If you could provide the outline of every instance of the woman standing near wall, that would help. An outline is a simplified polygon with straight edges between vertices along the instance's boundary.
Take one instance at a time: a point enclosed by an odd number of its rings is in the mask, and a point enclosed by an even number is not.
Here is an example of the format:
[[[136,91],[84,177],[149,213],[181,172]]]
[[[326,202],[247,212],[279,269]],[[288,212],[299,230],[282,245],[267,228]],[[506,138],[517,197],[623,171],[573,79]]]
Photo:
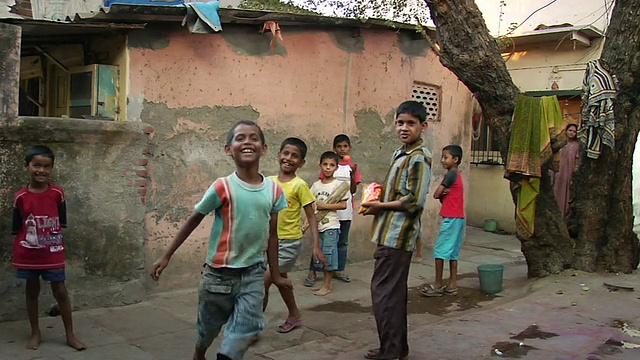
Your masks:
[[[568,124],[566,130],[567,144],[559,151],[560,155],[560,160],[559,171],[555,174],[554,191],[557,202],[564,219],[569,209],[569,204],[573,197],[571,187],[572,179],[574,171],[578,164],[578,157],[580,149],[580,143],[576,140],[577,130],[577,124]]]

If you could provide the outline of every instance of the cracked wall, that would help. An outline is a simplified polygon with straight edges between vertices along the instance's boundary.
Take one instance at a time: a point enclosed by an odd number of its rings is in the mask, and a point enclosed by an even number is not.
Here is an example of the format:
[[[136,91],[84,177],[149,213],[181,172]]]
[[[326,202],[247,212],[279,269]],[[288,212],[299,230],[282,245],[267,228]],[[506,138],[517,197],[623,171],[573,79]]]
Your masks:
[[[148,266],[160,255],[212,181],[233,171],[233,162],[223,153],[224,136],[233,123],[240,120],[255,120],[264,129],[269,149],[261,163],[262,170],[266,175],[277,174],[276,154],[280,143],[287,136],[299,136],[310,146],[306,164],[298,174],[311,184],[318,175],[317,157],[330,147],[335,134],[348,133],[353,141],[353,158],[361,168],[365,182],[383,181],[392,151],[400,145],[393,130],[393,117],[396,106],[411,97],[412,83],[416,81],[437,85],[442,88],[441,121],[430,123],[424,138],[434,157],[432,191],[445,174],[440,165],[440,149],[450,143],[460,143],[467,152],[470,144],[470,93],[453,74],[442,66],[435,54],[407,36],[385,29],[364,29],[360,31],[309,29],[302,31],[282,27],[283,42],[279,42],[274,54],[267,50],[272,37],[258,34],[255,26],[226,26],[223,34],[200,36],[192,35],[181,29],[157,31],[151,30],[135,32],[135,40],[130,39],[130,78],[128,115],[152,125],[155,129],[149,156],[149,175],[151,182],[148,196],[146,222],[146,262]],[[175,255],[160,284],[149,288],[158,291],[195,286],[198,280],[212,220],[210,215]],[[355,215],[350,242],[350,260],[370,260],[374,247],[369,241],[370,218]],[[425,242],[432,243],[439,226],[439,203],[431,198],[427,202],[424,218]],[[299,261],[299,269],[308,265],[308,245]],[[468,161],[461,168],[467,181]],[[132,46],[132,44],[153,44],[162,46]]]
[[[141,301],[146,294],[142,278],[146,278],[144,250],[146,205],[144,205],[147,180],[145,166],[149,127],[144,124],[48,118],[22,118],[11,125],[0,127],[0,218],[5,220],[0,222],[0,291],[3,295],[4,306],[0,309],[0,321],[25,318],[24,281],[15,279],[15,270],[11,264],[13,238],[10,227],[13,208],[13,195],[30,181],[24,167],[25,151],[36,143],[49,146],[57,155],[51,181],[63,187],[67,196],[68,228],[64,230],[67,280],[68,287],[76,308],[98,307],[128,304]],[[43,287],[43,299],[41,305],[55,303],[48,287]]]

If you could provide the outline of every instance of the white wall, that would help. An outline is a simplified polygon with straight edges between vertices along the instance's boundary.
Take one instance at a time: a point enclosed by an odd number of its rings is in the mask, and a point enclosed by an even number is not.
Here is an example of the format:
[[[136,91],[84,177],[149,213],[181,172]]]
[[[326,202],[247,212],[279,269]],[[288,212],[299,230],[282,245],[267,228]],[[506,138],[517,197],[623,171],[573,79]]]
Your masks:
[[[541,44],[521,45],[516,47],[516,51],[507,62],[507,66],[514,82],[521,91],[540,90],[550,90],[552,80],[557,82],[560,90],[581,89],[587,61],[599,58],[604,43],[603,39],[594,39],[591,46],[586,46],[579,44],[574,44],[569,40]]]
[[[583,25],[592,24],[600,29],[606,29],[610,15],[610,11],[613,6],[613,0],[558,0],[531,16],[515,33],[516,34],[534,30],[537,25],[542,24],[549,25],[553,24],[570,23],[574,25]],[[506,6],[502,7],[502,19],[500,19],[500,0],[477,0],[475,1],[482,13],[489,30],[495,35],[504,35],[511,23],[521,23],[536,10],[551,2],[551,0],[504,0]]]

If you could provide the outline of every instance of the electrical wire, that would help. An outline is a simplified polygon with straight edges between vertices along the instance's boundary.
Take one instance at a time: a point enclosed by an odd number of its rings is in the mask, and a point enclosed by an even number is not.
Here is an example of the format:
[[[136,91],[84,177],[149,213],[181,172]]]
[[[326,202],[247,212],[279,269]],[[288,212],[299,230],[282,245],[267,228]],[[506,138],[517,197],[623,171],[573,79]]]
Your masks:
[[[514,31],[520,27],[535,14],[545,8],[551,5],[557,1],[558,0],[552,0],[552,1],[534,11],[521,22],[520,24],[513,28],[508,31],[506,35],[509,35],[513,33]]]

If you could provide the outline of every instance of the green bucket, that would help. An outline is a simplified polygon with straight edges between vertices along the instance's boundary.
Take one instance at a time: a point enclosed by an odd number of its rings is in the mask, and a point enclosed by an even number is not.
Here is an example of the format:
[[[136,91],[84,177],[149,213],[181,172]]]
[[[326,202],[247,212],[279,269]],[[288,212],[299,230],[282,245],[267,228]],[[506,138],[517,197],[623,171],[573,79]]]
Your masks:
[[[484,220],[484,230],[488,232],[494,232],[497,230],[498,224],[497,220],[489,218]]]
[[[493,294],[500,293],[502,290],[504,267],[503,265],[493,264],[487,264],[485,265],[481,265],[477,267],[479,275],[480,285],[481,291],[486,294]]]

